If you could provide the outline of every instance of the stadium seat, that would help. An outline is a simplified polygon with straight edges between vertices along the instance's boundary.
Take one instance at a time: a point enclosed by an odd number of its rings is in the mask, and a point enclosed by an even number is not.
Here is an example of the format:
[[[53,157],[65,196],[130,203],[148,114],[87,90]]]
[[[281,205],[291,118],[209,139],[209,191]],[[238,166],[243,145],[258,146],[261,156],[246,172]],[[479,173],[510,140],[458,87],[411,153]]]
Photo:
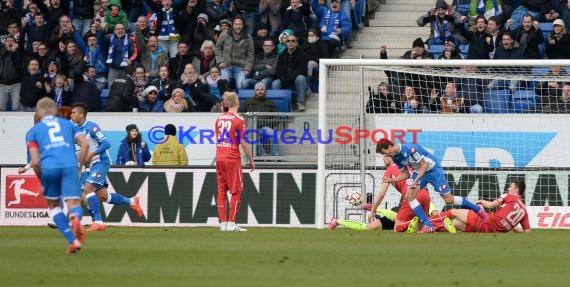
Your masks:
[[[540,59],[544,59],[545,57],[545,45],[544,43],[540,43],[538,47],[539,51],[539,55]]]
[[[457,12],[462,15],[465,16],[469,15],[470,5],[471,5],[471,1],[467,0],[468,1],[463,0],[459,0],[457,6]]]
[[[535,76],[543,76],[547,74],[550,70],[550,68],[548,67],[533,67],[531,71],[532,75]]]
[[[441,56],[444,46],[442,45],[430,45],[428,48],[428,52],[432,54],[433,54],[434,58],[437,58],[440,54]]]
[[[494,90],[485,92],[485,113],[509,113],[509,106],[511,94],[511,90],[507,89],[501,90]]]
[[[461,44],[463,45],[459,45],[459,52],[462,54],[467,54],[470,46],[469,44]]]
[[[100,98],[101,98],[102,111],[105,111],[105,107],[106,101],[109,95],[109,89],[103,89],[101,90],[101,94]]]
[[[516,113],[522,113],[528,110],[533,108],[536,104],[538,96],[534,90],[515,90],[512,96],[512,108],[509,112]]]
[[[545,42],[546,41],[551,32],[553,28],[553,24],[550,22],[539,22],[539,29],[542,31]]]
[[[266,90],[266,97],[274,102],[278,108],[279,112],[291,112],[292,108],[291,101],[292,95],[291,90],[283,89],[285,90]],[[248,90],[242,89],[239,93],[240,104],[244,104],[242,103],[249,98],[253,98],[255,94],[255,90]]]

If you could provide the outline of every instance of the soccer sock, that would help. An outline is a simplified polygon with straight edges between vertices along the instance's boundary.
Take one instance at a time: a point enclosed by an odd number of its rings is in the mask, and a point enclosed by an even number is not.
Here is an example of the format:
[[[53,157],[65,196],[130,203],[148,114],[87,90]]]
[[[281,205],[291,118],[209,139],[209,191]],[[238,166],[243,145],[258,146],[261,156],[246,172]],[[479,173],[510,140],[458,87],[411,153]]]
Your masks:
[[[464,198],[459,196],[454,196],[454,204],[456,205],[460,205],[461,208],[464,208],[472,210],[479,213],[480,207],[476,205]]]
[[[450,219],[453,219],[453,216],[450,210],[444,212],[442,212],[437,215],[434,216],[438,216],[438,215],[442,217],[442,218],[446,217]]]
[[[378,209],[377,208],[376,213],[383,216],[392,221],[395,221],[397,213],[391,210],[385,209]]]
[[[365,223],[349,220],[337,220],[337,223],[342,226],[349,229],[354,230],[366,230],[366,225]]]
[[[429,227],[433,227],[433,226],[429,220],[423,209],[423,208],[417,199],[415,199],[410,202],[409,203],[412,208],[413,212],[417,215],[420,220],[424,225]]]
[[[100,201],[96,194],[93,191],[86,196],[87,206],[90,213],[94,222],[102,222],[102,218],[100,208]]]
[[[75,240],[76,239],[74,234],[70,226],[69,220],[67,216],[63,213],[63,211],[60,207],[56,207],[50,210],[50,215],[52,219],[56,225],[61,234],[65,237],[68,242],[68,244],[72,244]]]
[[[228,221],[230,222],[234,222],[237,220],[235,220],[241,204],[241,193],[236,193],[231,195],[230,206],[229,217]]]
[[[82,219],[83,215],[83,210],[81,206],[79,205],[75,206],[74,206],[69,209],[69,215],[72,215],[76,217],[80,220]]]
[[[109,192],[108,195],[107,199],[107,203],[117,205],[132,205],[132,200],[117,193],[113,193]]]
[[[227,203],[226,194],[225,192],[223,193],[218,193],[217,199],[217,203],[218,215],[220,222],[223,223],[227,221],[226,218],[226,207]]]

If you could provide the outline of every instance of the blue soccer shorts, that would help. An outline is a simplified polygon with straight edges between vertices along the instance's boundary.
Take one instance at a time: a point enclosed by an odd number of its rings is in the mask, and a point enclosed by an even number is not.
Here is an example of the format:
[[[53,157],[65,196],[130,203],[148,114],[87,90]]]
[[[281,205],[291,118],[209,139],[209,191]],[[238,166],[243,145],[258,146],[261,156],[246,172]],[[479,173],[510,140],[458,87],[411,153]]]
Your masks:
[[[420,179],[419,183],[420,189],[425,188],[428,183],[433,187],[435,191],[439,193],[440,195],[444,195],[451,192],[447,179],[441,167],[435,167],[424,174],[424,176]],[[408,180],[409,185],[417,177],[417,173],[413,172],[411,176]]]
[[[77,167],[73,166],[68,167],[50,168],[41,168],[41,179],[44,190],[44,198],[51,200],[58,200],[61,196],[64,200],[73,199],[81,199],[81,191],[79,188],[79,179],[77,175],[78,173]]]

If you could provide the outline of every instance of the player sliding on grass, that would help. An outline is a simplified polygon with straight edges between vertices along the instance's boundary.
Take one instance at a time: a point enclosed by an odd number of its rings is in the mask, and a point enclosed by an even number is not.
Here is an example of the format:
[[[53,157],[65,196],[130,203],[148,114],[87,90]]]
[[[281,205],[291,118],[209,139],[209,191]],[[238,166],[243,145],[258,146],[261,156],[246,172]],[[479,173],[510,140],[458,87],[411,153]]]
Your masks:
[[[484,223],[473,211],[464,209],[453,209],[440,213],[438,217],[452,218],[456,227],[461,230],[467,232],[484,232],[488,233],[495,232],[507,232],[512,230],[516,232],[531,232],[528,213],[521,199],[520,195],[525,192],[526,186],[523,181],[513,180],[506,193],[493,201],[481,200],[476,202],[486,208],[498,208],[496,212],[488,213],[488,223]],[[523,229],[518,229],[519,223]]]
[[[335,228],[339,225],[350,229],[363,230],[384,229],[384,226],[388,225],[386,221],[381,221],[384,217],[393,222],[392,229],[396,232],[402,232],[407,231],[411,233],[415,232],[418,222],[418,217],[415,217],[409,203],[405,198],[407,187],[406,181],[391,182],[397,191],[401,193],[402,197],[401,203],[397,213],[389,210],[379,208],[391,183],[381,182],[381,187],[374,200],[374,204],[364,204],[363,207],[364,210],[370,211],[367,216],[367,224],[361,222],[346,220],[332,219],[328,226],[331,230]],[[400,170],[390,157],[383,157],[384,163],[387,168],[383,175],[384,178],[395,178],[400,174]],[[426,214],[428,213],[428,209],[432,209],[428,192],[424,188],[417,193],[417,199]],[[447,219],[447,227],[452,226],[451,220]],[[448,230],[454,233],[455,229]],[[430,210],[429,214],[432,214],[433,210]]]
[[[391,157],[401,171],[401,172],[396,178],[384,177],[383,182],[391,183],[409,179],[405,198],[409,203],[413,211],[424,225],[419,233],[434,232],[437,230],[429,220],[423,208],[417,198],[420,189],[424,188],[429,182],[447,204],[454,204],[475,211],[482,218],[484,222],[487,222],[487,215],[482,207],[476,205],[462,197],[458,196],[453,196],[450,189],[444,173],[439,161],[422,147],[416,144],[409,143],[405,144],[395,144],[385,138],[377,144],[376,152],[381,154],[385,157]],[[412,168],[413,172],[411,175],[407,167]]]
[[[100,209],[100,200],[116,205],[129,205],[136,213],[138,217],[142,217],[142,210],[140,206],[138,197],[128,198],[116,193],[109,193],[107,190],[107,184],[106,180],[110,165],[110,159],[107,153],[107,149],[110,148],[110,143],[102,132],[98,125],[86,119],[88,109],[86,105],[82,103],[77,103],[73,105],[71,116],[72,121],[77,124],[79,128],[85,135],[89,143],[89,152],[86,158],[86,167],[90,167],[90,172],[83,173],[81,183],[86,200],[86,205],[92,216],[94,223],[87,231],[103,231],[106,225],[103,224]]]

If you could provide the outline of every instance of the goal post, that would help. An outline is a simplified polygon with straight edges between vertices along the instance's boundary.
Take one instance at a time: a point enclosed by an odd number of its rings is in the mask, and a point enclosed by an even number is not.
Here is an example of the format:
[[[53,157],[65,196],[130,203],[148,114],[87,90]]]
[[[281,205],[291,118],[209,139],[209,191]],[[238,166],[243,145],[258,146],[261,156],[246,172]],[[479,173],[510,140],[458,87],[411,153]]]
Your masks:
[[[568,207],[569,164],[570,117],[570,60],[479,60],[321,59],[319,69],[319,131],[332,130],[332,139],[327,138],[328,132],[323,132],[323,140],[318,142],[318,163],[316,191],[316,228],[323,228],[332,217],[346,219],[364,219],[363,212],[349,205],[344,199],[347,194],[360,189],[370,202],[377,191],[378,183],[384,169],[381,157],[376,156],[374,139],[388,138],[394,141],[416,141],[440,159],[454,195],[466,196],[470,200],[497,197],[512,178],[523,178],[528,186],[524,196],[525,203],[538,212],[546,206]],[[399,205],[399,195],[391,189],[384,201],[387,208]],[[385,83],[390,101],[377,96],[380,83]],[[433,202],[441,209],[445,208],[444,202],[428,187]]]

